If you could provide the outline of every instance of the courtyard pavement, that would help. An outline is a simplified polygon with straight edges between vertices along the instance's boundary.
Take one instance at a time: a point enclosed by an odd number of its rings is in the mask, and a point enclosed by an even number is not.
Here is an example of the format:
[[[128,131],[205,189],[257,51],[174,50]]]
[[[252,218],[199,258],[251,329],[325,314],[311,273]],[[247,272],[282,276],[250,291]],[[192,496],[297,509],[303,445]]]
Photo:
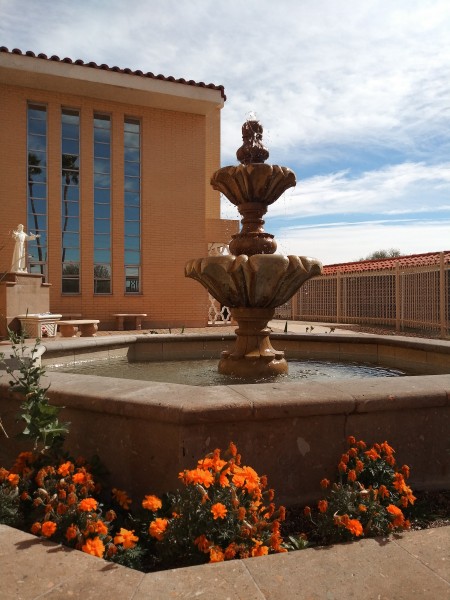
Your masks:
[[[450,600],[450,526],[418,531],[408,532],[385,539],[367,539],[352,543],[242,560],[238,560],[146,574],[110,563],[78,551],[66,548],[0,524],[0,600],[56,600],[69,598],[73,600],[188,600],[192,599],[219,600],[335,600],[354,598],[369,600]],[[288,333],[330,333],[338,334],[355,333],[341,326],[314,323],[312,332],[310,323],[288,321]],[[186,333],[214,333],[233,334],[235,325],[192,329],[185,329]],[[148,333],[148,329],[140,331],[109,332],[99,331],[98,336]],[[284,331],[286,321],[276,320],[269,323],[274,332]],[[59,336],[45,341],[70,339],[73,343],[74,338],[63,338]],[[167,334],[169,330],[157,330]]]

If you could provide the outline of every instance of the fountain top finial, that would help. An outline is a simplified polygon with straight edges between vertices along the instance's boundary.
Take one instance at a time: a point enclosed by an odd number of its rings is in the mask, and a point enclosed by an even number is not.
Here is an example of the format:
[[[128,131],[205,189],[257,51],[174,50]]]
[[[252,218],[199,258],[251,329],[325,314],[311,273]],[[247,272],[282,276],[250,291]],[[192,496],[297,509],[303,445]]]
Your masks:
[[[262,142],[263,128],[259,121],[255,119],[249,119],[242,125],[242,131],[243,145],[237,150],[236,155],[239,162],[244,165],[258,163],[263,163],[269,158],[269,151],[264,146]]]

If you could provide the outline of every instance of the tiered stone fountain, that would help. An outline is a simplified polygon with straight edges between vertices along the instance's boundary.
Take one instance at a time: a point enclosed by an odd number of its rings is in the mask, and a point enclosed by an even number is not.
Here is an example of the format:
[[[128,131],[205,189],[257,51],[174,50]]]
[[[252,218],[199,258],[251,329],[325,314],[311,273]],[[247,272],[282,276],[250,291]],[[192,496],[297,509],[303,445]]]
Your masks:
[[[221,168],[212,175],[211,186],[223,193],[238,209],[242,217],[242,230],[233,236],[229,246],[230,256],[212,256],[188,261],[185,267],[185,276],[198,280],[221,304],[229,307],[233,318],[238,323],[236,344],[232,352],[224,351],[218,367],[220,373],[246,378],[253,377],[261,378],[286,373],[288,365],[283,352],[273,348],[269,338],[270,330],[267,325],[274,315],[276,307],[289,300],[305,281],[322,273],[322,264],[313,258],[298,256],[283,256],[275,253],[277,246],[274,236],[264,231],[264,217],[268,206],[274,202],[288,189],[296,185],[295,173],[287,167],[265,164],[269,154],[262,142],[263,126],[256,120],[247,120],[242,127],[243,144],[236,153],[240,165]]]

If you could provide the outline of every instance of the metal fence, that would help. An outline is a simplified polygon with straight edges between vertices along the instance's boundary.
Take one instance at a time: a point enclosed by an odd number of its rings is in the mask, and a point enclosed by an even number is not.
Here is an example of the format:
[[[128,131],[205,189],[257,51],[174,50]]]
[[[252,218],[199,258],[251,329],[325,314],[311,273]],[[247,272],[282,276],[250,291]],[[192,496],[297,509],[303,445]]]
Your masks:
[[[444,255],[441,256],[439,264],[417,267],[401,267],[397,265],[390,269],[344,273],[336,273],[315,278],[305,283],[289,302],[277,308],[275,317],[284,319],[391,326],[399,331],[409,328],[439,332],[441,337],[449,337],[450,264],[444,262]]]

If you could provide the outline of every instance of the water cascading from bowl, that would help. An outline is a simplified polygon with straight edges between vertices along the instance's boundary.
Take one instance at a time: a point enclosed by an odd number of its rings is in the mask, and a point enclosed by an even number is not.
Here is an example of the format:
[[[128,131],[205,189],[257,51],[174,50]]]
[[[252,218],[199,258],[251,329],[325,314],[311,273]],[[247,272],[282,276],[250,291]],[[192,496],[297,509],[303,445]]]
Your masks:
[[[307,280],[322,273],[322,265],[317,259],[301,256],[283,256],[275,253],[277,247],[274,236],[264,231],[264,217],[268,206],[274,202],[288,189],[296,185],[295,173],[287,167],[265,164],[269,154],[262,142],[263,127],[258,121],[250,118],[242,126],[243,144],[236,153],[240,165],[223,167],[215,172],[211,179],[212,188],[221,192],[236,206],[242,217],[241,231],[233,236],[229,246],[230,255],[192,259],[185,264],[185,275],[200,282],[217,301],[230,308],[233,319],[238,323],[236,344],[232,352],[224,351],[218,366],[219,373],[241,377],[267,377],[288,372],[288,365],[283,352],[272,348],[268,323],[274,316],[275,308],[287,302]]]

